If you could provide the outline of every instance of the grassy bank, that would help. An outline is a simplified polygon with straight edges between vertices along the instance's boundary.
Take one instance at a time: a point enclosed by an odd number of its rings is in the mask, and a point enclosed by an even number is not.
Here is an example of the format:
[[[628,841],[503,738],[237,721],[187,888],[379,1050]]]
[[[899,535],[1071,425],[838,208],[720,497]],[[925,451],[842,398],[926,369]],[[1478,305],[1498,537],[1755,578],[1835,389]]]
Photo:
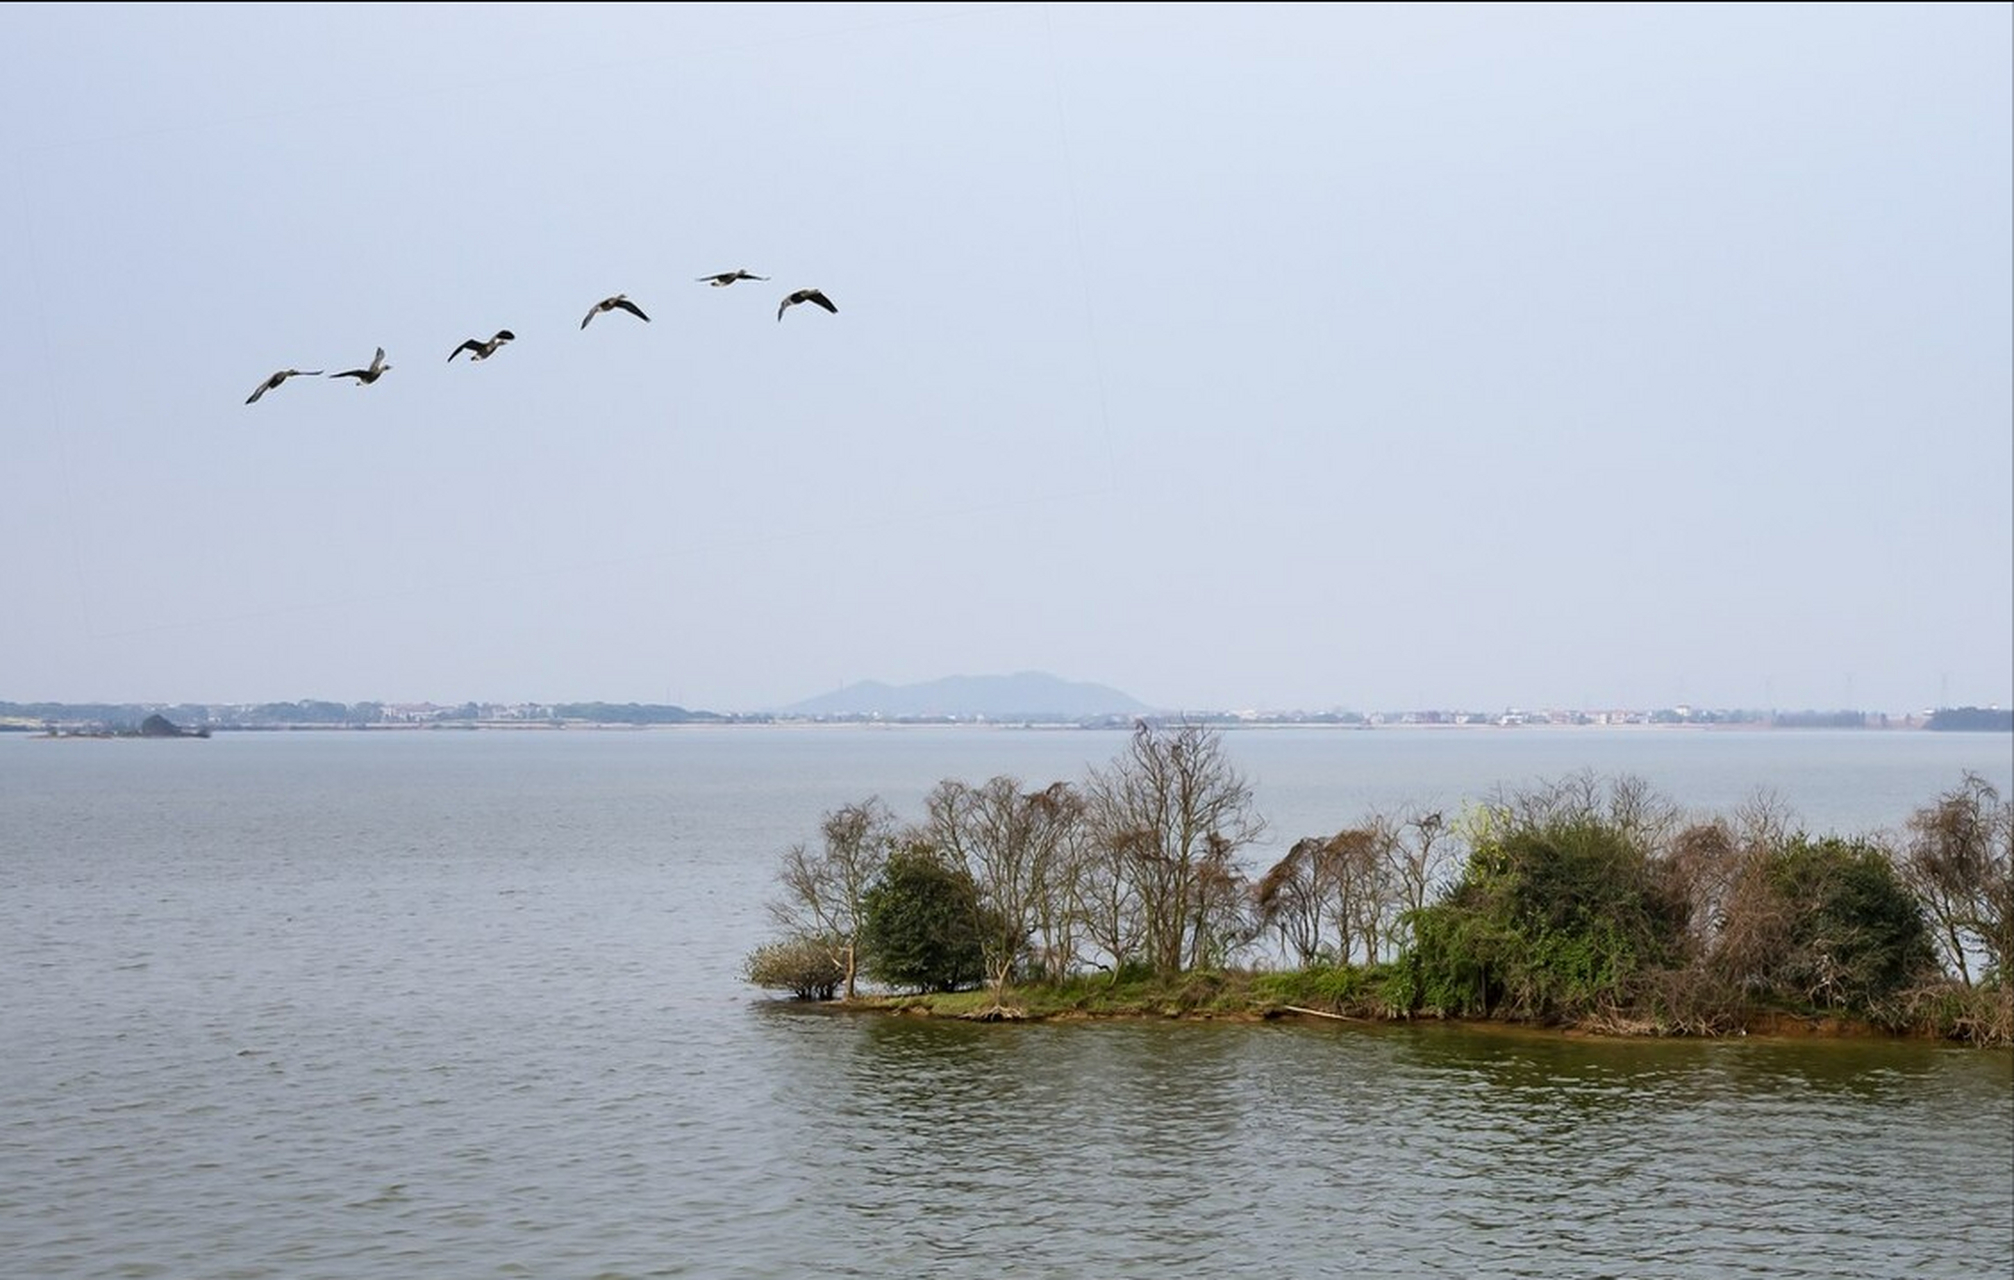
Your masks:
[[[2002,989],[1934,988],[1916,994],[1907,1018],[1884,1024],[1843,1010],[1780,1002],[1755,1002],[1740,1007],[1696,1010],[1682,1017],[1653,1010],[1611,1010],[1591,1017],[1549,1020],[1511,1017],[1443,1017],[1432,1012],[1409,1011],[1390,998],[1403,985],[1394,965],[1283,971],[1224,970],[1186,973],[1170,980],[1146,975],[1085,975],[1057,983],[1014,984],[1001,994],[987,988],[952,992],[871,994],[835,1004],[854,1010],[982,1021],[1133,1019],[1207,1019],[1260,1021],[1294,1017],[1369,1022],[1452,1021],[1550,1028],[1587,1034],[1626,1036],[1791,1036],[1803,1038],[1912,1038],[2004,1047],[2014,1044],[2014,993]]]

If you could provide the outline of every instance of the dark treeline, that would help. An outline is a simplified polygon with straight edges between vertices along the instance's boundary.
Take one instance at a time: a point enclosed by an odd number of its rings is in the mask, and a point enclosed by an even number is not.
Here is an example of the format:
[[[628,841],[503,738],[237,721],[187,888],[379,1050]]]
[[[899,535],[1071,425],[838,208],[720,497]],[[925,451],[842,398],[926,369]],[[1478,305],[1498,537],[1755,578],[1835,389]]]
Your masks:
[[[1210,726],[1140,724],[1121,755],[1081,780],[1031,789],[1015,778],[940,782],[914,820],[901,820],[874,797],[824,815],[818,842],[785,851],[772,911],[779,933],[746,959],[750,982],[808,999],[854,998],[863,980],[895,992],[987,991],[997,1012],[1048,993],[1124,988],[1159,993],[1237,989],[1253,1007],[1299,1007],[1354,1016],[1483,1018],[1646,1034],[1725,1034],[1784,1017],[1824,1017],[1980,1043],[2014,1042],[2014,807],[1971,773],[1911,816],[1904,836],[1810,836],[1767,801],[1725,816],[1689,817],[1637,779],[1582,775],[1498,796],[1454,814],[1415,809],[1369,813],[1336,832],[1300,837],[1275,864],[1251,874],[1238,857],[1264,832],[1249,790]]]
[[[1926,727],[1932,730],[1949,731],[2001,732],[2014,732],[2014,709],[1968,707],[1939,709],[1931,715]]]

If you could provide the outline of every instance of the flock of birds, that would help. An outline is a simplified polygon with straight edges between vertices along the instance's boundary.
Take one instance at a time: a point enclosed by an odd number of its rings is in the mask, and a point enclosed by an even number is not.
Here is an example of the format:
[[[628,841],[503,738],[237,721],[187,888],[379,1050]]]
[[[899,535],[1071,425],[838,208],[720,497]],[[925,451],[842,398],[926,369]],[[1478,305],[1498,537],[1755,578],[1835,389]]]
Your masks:
[[[494,355],[505,344],[516,338],[509,329],[500,329],[488,339],[469,338],[454,349],[447,358],[451,362],[464,351],[469,352],[471,361],[482,361]],[[583,331],[597,315],[618,310],[624,311],[647,323],[650,317],[623,293],[602,299],[591,307],[579,325]],[[383,347],[378,347],[369,366],[326,375],[338,378],[355,378],[359,386],[374,384],[390,368]],[[837,308],[819,288],[793,290],[782,300],[776,313],[779,323],[787,309],[800,304],[810,303],[836,314]],[[307,371],[289,368],[276,371],[258,385],[244,403],[251,404],[295,376],[324,376],[321,370]],[[695,278],[700,282],[724,288],[739,281],[767,281],[769,277],[753,275],[743,268]]]

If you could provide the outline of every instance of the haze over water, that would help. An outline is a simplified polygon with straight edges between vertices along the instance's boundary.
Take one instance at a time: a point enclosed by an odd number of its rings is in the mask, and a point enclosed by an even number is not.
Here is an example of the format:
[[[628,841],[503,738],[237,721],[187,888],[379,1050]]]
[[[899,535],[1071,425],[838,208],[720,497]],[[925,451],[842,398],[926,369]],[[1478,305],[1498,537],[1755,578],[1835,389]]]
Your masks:
[[[1101,1024],[975,1026],[803,1012],[740,983],[740,958],[766,935],[776,856],[834,806],[878,794],[907,817],[938,778],[1077,779],[1124,746],[1120,732],[729,728],[631,732],[229,734],[201,742],[0,740],[0,1037],[0,1256],[10,1274],[41,1277],[788,1276],[1984,1276],[2014,1267],[2014,1088],[2009,1055],[1911,1043],[1608,1041],[1435,1026]],[[1853,732],[1267,730],[1227,734],[1227,753],[1251,777],[1275,847],[1352,822],[1370,806],[1445,805],[1586,768],[1639,775],[1682,805],[1722,811],[1770,788],[1815,831],[1892,828],[1971,768],[2014,790],[2006,736]]]

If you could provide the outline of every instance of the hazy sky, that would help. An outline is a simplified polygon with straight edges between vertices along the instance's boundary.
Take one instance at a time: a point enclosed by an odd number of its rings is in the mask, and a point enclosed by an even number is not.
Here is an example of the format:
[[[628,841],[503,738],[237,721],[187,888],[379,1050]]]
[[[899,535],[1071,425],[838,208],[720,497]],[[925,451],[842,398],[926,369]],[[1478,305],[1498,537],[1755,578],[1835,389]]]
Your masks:
[[[8,390],[0,452],[0,701],[666,701],[724,711],[776,706],[854,682],[1035,670],[1114,685],[1156,706],[1273,709],[1696,705],[1898,709],[2014,699],[2014,6],[600,5],[558,6],[6,6],[0,10],[0,367]],[[246,405],[270,372],[357,368],[381,345],[393,367],[374,385],[299,377]],[[649,313],[579,324],[594,301],[622,291]],[[479,365],[449,352],[504,327],[518,339]],[[776,304],[802,286],[822,286],[839,313]],[[741,267],[772,279],[712,289],[694,277]]]

